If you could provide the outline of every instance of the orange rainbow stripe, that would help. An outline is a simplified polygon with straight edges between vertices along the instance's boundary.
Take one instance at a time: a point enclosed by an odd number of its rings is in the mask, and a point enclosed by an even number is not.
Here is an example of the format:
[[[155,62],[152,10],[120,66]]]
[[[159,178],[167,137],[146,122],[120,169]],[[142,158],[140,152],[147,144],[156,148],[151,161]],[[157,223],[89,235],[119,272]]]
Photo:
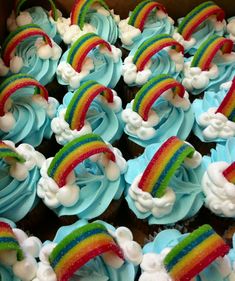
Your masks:
[[[182,35],[185,40],[189,40],[194,31],[198,28],[198,26],[202,24],[206,19],[213,15],[216,15],[218,21],[223,21],[225,17],[225,13],[223,9],[222,9],[212,1],[208,1],[201,4],[193,9],[190,13],[186,15],[180,24],[178,28],[178,32]]]
[[[47,100],[48,100],[48,92],[46,88],[30,75],[26,74],[17,74],[11,76],[3,81],[3,82],[0,86],[0,116],[4,116],[5,114],[5,105],[10,96],[18,90],[29,86],[34,86],[36,87],[35,94],[39,94],[40,95]]]
[[[235,162],[233,162],[227,169],[223,171],[223,174],[226,179],[230,182],[234,184],[235,184]]]
[[[54,181],[60,186],[58,187],[63,187],[66,183],[67,177],[71,172],[77,165],[93,155],[101,153],[105,153],[108,159],[115,162],[115,156],[113,152],[109,148],[106,143],[102,140],[100,136],[93,134],[87,134],[76,139],[68,143],[56,154],[51,163],[48,169],[48,176],[54,179]]]
[[[233,48],[233,41],[227,38],[221,37],[217,35],[213,35],[210,37],[205,41],[204,41],[195,54],[191,64],[191,67],[198,67],[202,69],[200,70],[209,70],[211,63],[213,60],[218,51],[221,50],[224,54],[227,53],[231,53]]]
[[[34,24],[29,24],[17,28],[16,30],[10,33],[3,44],[2,49],[2,57],[4,62],[8,67],[10,64],[11,56],[13,52],[20,43],[24,40],[31,37],[36,36],[42,36],[47,44],[49,44],[52,48],[52,42],[50,38],[38,25]]]
[[[142,117],[144,121],[148,120],[149,111],[157,99],[166,91],[170,89],[173,89],[173,96],[177,95],[182,98],[183,98],[185,90],[185,89],[182,84],[170,76],[165,74],[163,74],[153,78],[144,85],[137,93],[135,97],[132,109],[136,112]]]
[[[157,9],[161,10],[166,13],[166,8],[160,3],[150,0],[145,0],[138,4],[131,14],[128,24],[133,26],[143,31],[145,23],[151,11],[155,10],[153,9]]]
[[[170,46],[174,46],[176,50],[176,51],[184,53],[184,47],[169,35],[165,34],[161,34],[152,37],[140,45],[135,54],[133,58],[133,61],[136,66],[138,71],[142,71],[153,55],[154,55],[163,49]]]
[[[16,151],[13,147],[2,141],[0,141],[0,158],[4,158],[4,159],[8,158],[13,159],[20,163],[24,163],[25,161],[24,157],[23,157],[18,153]]]
[[[89,81],[85,82],[74,94],[68,106],[66,111],[65,118],[66,122],[69,124],[71,129],[74,130],[76,129],[79,130],[83,127],[86,119],[86,115],[89,109],[90,105],[97,95],[102,94],[109,103],[113,103],[113,94],[112,90],[94,81]]]
[[[90,51],[94,48],[100,45],[104,45],[111,53],[112,50],[110,44],[101,38],[97,35],[93,33],[87,33],[79,38],[72,46],[69,51],[68,58],[67,56],[67,61],[77,72],[81,72],[83,62]]]

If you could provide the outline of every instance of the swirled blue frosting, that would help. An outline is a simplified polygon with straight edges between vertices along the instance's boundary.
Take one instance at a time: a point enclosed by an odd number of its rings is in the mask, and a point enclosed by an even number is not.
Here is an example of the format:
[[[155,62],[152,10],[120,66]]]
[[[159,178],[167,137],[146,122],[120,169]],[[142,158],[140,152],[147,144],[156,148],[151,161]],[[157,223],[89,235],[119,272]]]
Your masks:
[[[128,186],[126,190],[126,199],[130,209],[132,210],[139,219],[147,219],[149,224],[172,224],[177,222],[191,217],[195,215],[199,211],[203,204],[204,198],[201,187],[201,180],[205,170],[205,166],[203,160],[197,169],[187,168],[183,165],[178,169],[172,177],[170,181],[169,185],[173,190],[175,192],[176,198],[172,211],[168,214],[160,218],[157,218],[152,215],[151,212],[143,213],[139,211],[136,207],[134,202],[130,196],[128,192],[129,187],[137,176],[143,173],[156,151],[160,148],[161,144],[152,144],[147,147],[142,155],[137,158],[128,161],[128,168],[125,177]]]
[[[0,140],[12,140],[15,144],[20,143],[27,143],[35,147],[39,146],[42,142],[44,138],[50,139],[52,135],[51,124],[51,119],[55,116],[57,107],[60,106],[56,99],[50,98],[52,106],[53,107],[52,112],[54,112],[54,116],[49,116],[45,108],[44,108],[39,104],[33,101],[32,98],[33,89],[27,88],[18,90],[15,94],[11,96],[12,102],[12,106],[10,111],[13,115],[15,120],[15,124],[9,132],[5,132],[0,129]]]
[[[174,229],[170,229],[162,231],[155,237],[155,239],[151,242],[149,243],[144,246],[143,251],[144,254],[151,253],[161,254],[163,250],[167,248],[171,248],[175,247],[178,243],[188,236],[188,234],[182,234],[178,231]],[[195,277],[195,281],[226,281],[233,280],[229,278],[229,273],[225,274],[221,272],[221,265],[219,265],[219,260],[215,260],[214,262],[210,264],[207,268],[200,272],[200,274]],[[227,256],[230,258],[230,255]]]

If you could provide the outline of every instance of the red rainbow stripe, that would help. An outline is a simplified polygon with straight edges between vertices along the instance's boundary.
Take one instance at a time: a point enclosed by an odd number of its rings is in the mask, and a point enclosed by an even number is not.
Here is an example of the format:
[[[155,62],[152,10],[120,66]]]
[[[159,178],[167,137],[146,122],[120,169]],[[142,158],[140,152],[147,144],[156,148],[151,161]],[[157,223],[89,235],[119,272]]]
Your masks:
[[[227,169],[223,171],[223,174],[226,179],[230,182],[234,184],[235,184],[235,162],[233,162]]]
[[[27,24],[29,25],[25,25],[18,28],[14,31],[9,34],[4,43],[2,49],[2,57],[4,62],[8,67],[10,64],[11,56],[13,52],[20,43],[24,40],[31,37],[36,36],[43,36],[44,40],[48,44],[52,47],[52,42],[50,38],[38,25],[32,24]]]
[[[47,89],[31,76],[27,74],[17,74],[11,76],[3,81],[3,82],[0,86],[0,116],[4,116],[5,114],[5,105],[10,96],[16,92],[18,90],[29,86],[33,86],[37,87],[35,93],[40,95],[47,100],[48,100],[48,93]]]

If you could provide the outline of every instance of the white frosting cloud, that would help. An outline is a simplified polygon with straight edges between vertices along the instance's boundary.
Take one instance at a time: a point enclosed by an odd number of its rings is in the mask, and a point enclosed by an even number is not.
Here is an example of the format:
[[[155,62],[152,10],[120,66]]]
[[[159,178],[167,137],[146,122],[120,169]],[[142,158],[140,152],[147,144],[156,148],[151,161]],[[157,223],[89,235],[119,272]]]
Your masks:
[[[18,27],[33,23],[33,19],[30,14],[30,13],[26,11],[20,12],[20,13],[16,18],[16,16],[13,10],[10,16],[7,20],[7,28],[9,32],[15,31]]]
[[[227,30],[229,34],[229,38],[234,42],[235,42],[235,18],[231,20],[230,20],[228,24],[227,25]]]
[[[206,112],[202,113],[199,117],[198,122],[201,126],[205,128],[203,131],[203,134],[206,139],[212,140],[218,138],[228,139],[229,138],[235,136],[235,123],[231,121],[224,115],[220,113],[216,113],[217,108],[208,108],[210,109]]]
[[[163,217],[171,212],[175,202],[176,198],[176,196],[174,192],[171,188],[167,188],[165,194],[160,198],[154,198],[150,193],[142,191],[138,186],[140,180],[143,174],[139,174],[135,179],[130,187],[128,192],[130,196],[133,200],[136,207],[140,212],[144,213],[151,212],[152,215],[157,218]]]
[[[188,40],[185,40],[181,34],[176,31],[175,32],[172,36],[172,37],[182,45],[183,45],[186,50],[190,49],[191,48],[195,45],[196,41],[196,39],[192,37]]]
[[[62,53],[62,49],[51,39],[52,43],[52,47],[51,47],[47,44],[45,44],[45,42],[42,38],[38,38],[35,43],[35,45],[37,49],[37,54],[41,59],[46,60],[50,59],[53,60],[58,60],[60,57]]]
[[[129,16],[127,19],[121,20],[118,26],[119,26],[119,32],[120,30],[119,36],[123,44],[129,46],[133,44],[135,42],[132,40],[141,34],[141,30],[133,26],[128,24],[129,18]]]
[[[104,46],[100,46],[99,49],[100,53],[104,54],[109,57],[113,59],[114,63],[117,63],[121,57],[122,55],[122,54],[121,50],[113,45],[109,45],[111,46],[111,52]]]
[[[205,201],[206,206],[213,212],[218,215],[221,215],[227,217],[235,217],[235,185],[231,183],[224,177],[223,172],[229,165],[228,163],[224,162],[216,162],[210,164],[202,179],[202,188],[205,195],[206,196]]]

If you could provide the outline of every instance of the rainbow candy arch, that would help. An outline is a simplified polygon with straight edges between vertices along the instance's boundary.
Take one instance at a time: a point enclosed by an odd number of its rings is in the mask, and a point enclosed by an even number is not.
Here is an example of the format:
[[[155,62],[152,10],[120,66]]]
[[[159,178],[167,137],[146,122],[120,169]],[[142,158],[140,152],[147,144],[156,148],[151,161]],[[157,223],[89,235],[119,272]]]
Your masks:
[[[85,82],[74,94],[68,106],[66,111],[65,118],[66,122],[69,124],[71,129],[74,130],[80,130],[84,125],[86,119],[86,115],[89,109],[90,105],[97,95],[102,94],[109,103],[113,103],[113,94],[112,90],[100,84],[95,81],[90,80],[90,81]]]
[[[24,40],[31,37],[36,36],[42,36],[47,44],[52,47],[52,42],[50,38],[38,25],[34,24],[29,24],[17,28],[16,30],[10,33],[3,44],[2,49],[2,57],[4,62],[8,67],[10,64],[11,56],[14,51],[19,44]]]
[[[145,23],[151,11],[155,10],[153,9],[157,9],[161,10],[166,13],[166,9],[162,4],[155,1],[150,0],[146,0],[139,3],[131,14],[128,24],[133,26],[141,30],[141,32],[143,31]]]
[[[19,153],[17,153],[15,149],[6,143],[2,141],[0,141],[0,158],[7,159],[14,159],[16,162],[23,163],[26,161]]]
[[[223,171],[223,174],[226,179],[233,184],[235,184],[235,162],[233,162],[228,168]]]
[[[15,0],[14,6],[15,14],[18,15],[20,14],[21,6],[22,8],[23,4],[28,0]],[[58,12],[55,4],[53,0],[48,0],[49,4],[50,2],[52,13],[52,15],[55,21],[57,21],[58,17]]]
[[[144,70],[145,67],[153,55],[160,51],[164,48],[171,46],[175,47],[176,51],[184,53],[184,47],[178,42],[169,35],[165,34],[161,34],[154,36],[142,43],[137,50],[133,58],[133,63],[137,66],[137,70],[140,71]]]
[[[82,162],[86,159],[96,154],[105,153],[108,159],[114,162],[116,161],[114,153],[110,149],[107,145],[101,138],[101,137],[95,134],[87,134],[76,139],[68,143],[56,154],[51,163],[48,169],[48,176],[54,179],[54,180],[58,185],[59,187],[63,187],[66,183],[66,178],[78,164]]]
[[[187,157],[191,158],[196,150],[193,147],[187,144],[183,141],[174,136],[163,143],[162,145],[155,154],[147,166],[139,182],[138,187],[144,191],[150,193],[154,197],[160,198],[164,195],[169,183],[172,176],[175,172],[178,169],[185,159]]]
[[[177,95],[182,98],[183,98],[185,91],[185,89],[181,83],[180,83],[169,75],[163,74],[157,76],[153,78],[144,85],[138,92],[135,97],[132,109],[136,112],[142,117],[144,121],[148,120],[149,111],[156,100],[166,91],[170,89],[172,89],[173,95]]]
[[[122,251],[108,232],[104,225],[97,223],[90,223],[86,225],[75,230],[63,239],[53,250],[49,257],[50,263],[56,274],[58,281],[66,281],[77,271],[84,265],[89,261],[100,255],[107,252],[112,253],[113,258],[116,258],[124,260],[124,257]]]
[[[87,33],[79,38],[72,46],[69,51],[69,53],[67,59],[67,63],[69,63],[77,72],[81,72],[83,62],[90,51],[94,48],[100,45],[104,45],[111,53],[112,50],[110,44],[101,38],[97,35],[93,33]]]
[[[105,2],[106,1],[100,0],[76,0],[74,3],[73,7],[72,7],[70,19],[71,19],[71,25],[78,25],[82,30],[83,28],[85,23],[85,19],[86,15],[90,8],[93,3],[98,3],[102,6],[107,10],[109,10],[109,8]]]
[[[191,67],[198,67],[202,69],[200,70],[206,71],[204,70],[209,70],[210,68],[211,63],[218,51],[221,50],[224,54],[227,53],[231,53],[233,48],[233,41],[227,38],[221,37],[217,35],[212,35],[205,41],[204,41],[195,54],[191,64]]]
[[[48,101],[48,92],[46,88],[30,75],[26,74],[15,74],[4,80],[2,84],[0,86],[0,116],[4,116],[5,114],[5,105],[10,96],[18,90],[29,86],[36,86],[35,93],[41,95],[44,99]]]
[[[228,253],[229,247],[217,233],[208,225],[203,225],[196,230],[190,234],[183,240],[176,245],[167,255],[164,260],[164,264],[171,277],[175,281],[188,281],[196,276],[209,265],[215,260],[219,257],[222,257]]]
[[[189,40],[194,31],[206,20],[212,15],[216,15],[218,21],[223,21],[225,17],[225,13],[224,13],[223,9],[222,9],[212,1],[207,1],[209,2],[205,2],[194,8],[191,12],[187,14],[179,25],[178,30],[178,32],[182,35],[185,40]]]
[[[232,82],[232,84],[228,92],[224,98],[222,102],[218,108],[216,112],[216,113],[220,113],[227,117],[230,120],[234,122],[235,122],[235,77]]]
[[[16,251],[17,253],[17,260],[19,261],[23,259],[24,257],[24,255],[22,249],[21,249],[19,244],[13,231],[9,224],[8,224],[4,222],[0,221],[0,252],[3,251]]]

